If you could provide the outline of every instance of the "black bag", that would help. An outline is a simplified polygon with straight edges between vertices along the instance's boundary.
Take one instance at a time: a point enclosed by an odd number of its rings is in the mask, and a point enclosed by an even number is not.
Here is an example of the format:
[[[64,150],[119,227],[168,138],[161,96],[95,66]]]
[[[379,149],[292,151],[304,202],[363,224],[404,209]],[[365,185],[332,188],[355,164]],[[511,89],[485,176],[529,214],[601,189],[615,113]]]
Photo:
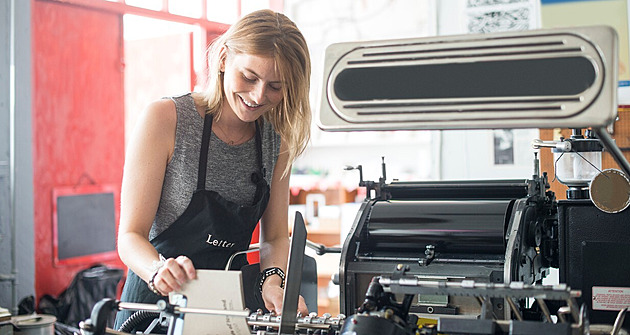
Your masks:
[[[38,306],[40,312],[56,316],[58,322],[78,328],[78,323],[89,318],[93,307],[97,302],[105,298],[109,298],[116,299],[118,285],[123,276],[123,270],[108,267],[104,265],[96,265],[89,268],[82,270],[76,274],[73,280],[57,299],[49,295],[44,295],[40,300]],[[112,315],[108,319],[108,326],[112,328],[114,321],[115,311],[112,311]]]

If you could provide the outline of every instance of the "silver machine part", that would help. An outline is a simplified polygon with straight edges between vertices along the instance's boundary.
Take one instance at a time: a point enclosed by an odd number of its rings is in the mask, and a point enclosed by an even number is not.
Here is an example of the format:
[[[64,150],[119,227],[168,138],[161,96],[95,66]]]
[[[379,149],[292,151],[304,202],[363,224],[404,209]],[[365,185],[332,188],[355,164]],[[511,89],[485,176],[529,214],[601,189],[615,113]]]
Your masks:
[[[319,101],[317,123],[325,131],[446,129],[547,128],[561,127],[568,128],[604,127],[615,120],[617,113],[617,79],[618,49],[616,32],[608,26],[593,26],[478,35],[470,35],[333,44],[327,48],[324,69],[324,80]],[[409,88],[407,93],[391,97],[371,91],[356,94],[347,91],[350,86],[358,84],[380,88],[378,76],[397,69],[402,73],[412,69],[421,73],[436,74],[436,69],[458,68],[460,72],[477,73],[477,65],[488,70],[499,65],[511,69],[523,67],[528,71],[542,74],[540,78],[522,83],[499,96],[490,90],[469,91],[469,87],[477,87],[486,83],[479,83],[480,77],[461,78],[467,84],[459,86],[449,86],[440,91],[424,93],[412,89],[445,83],[440,75],[391,78],[391,84]],[[532,87],[543,84],[551,63],[568,59],[575,60],[575,66],[553,76],[568,76],[566,81],[574,81],[570,76],[582,70],[585,76],[577,87],[570,91],[539,91]],[[360,77],[364,81],[349,81]],[[521,96],[520,91],[532,93]],[[505,76],[514,82],[515,77]]]

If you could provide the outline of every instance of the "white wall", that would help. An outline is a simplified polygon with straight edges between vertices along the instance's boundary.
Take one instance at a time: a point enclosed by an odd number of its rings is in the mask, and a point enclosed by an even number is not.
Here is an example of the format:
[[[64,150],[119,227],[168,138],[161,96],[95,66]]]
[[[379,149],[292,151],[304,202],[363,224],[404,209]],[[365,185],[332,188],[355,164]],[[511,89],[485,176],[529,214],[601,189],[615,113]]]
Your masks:
[[[314,113],[322,85],[324,54],[326,46],[338,42],[429,36],[435,35],[436,29],[435,0],[382,0],[364,1],[342,0],[285,0],[285,14],[295,21],[307,40],[312,60],[311,101]],[[356,171],[349,172],[342,170],[345,165],[363,165],[365,179],[376,180],[381,176],[381,156],[385,157],[389,182],[392,178],[407,179],[434,179],[436,172],[433,162],[432,132],[369,132],[335,133],[323,132],[314,126],[312,130],[312,142],[304,154],[294,165],[296,172],[310,170],[319,174],[332,183],[341,182],[351,189],[358,186],[359,177]],[[300,178],[292,178],[292,184],[298,183]]]
[[[332,142],[312,144],[305,153],[294,165],[295,170],[302,170],[311,169],[326,175],[326,178],[332,181],[339,181],[349,189],[357,188],[360,174],[356,171],[345,171],[344,167],[348,165],[353,166],[362,165],[364,179],[376,181],[381,177],[381,165],[383,156],[387,167],[387,181],[391,183],[392,179],[409,180],[435,179],[436,171],[434,156],[433,139],[435,132],[399,132],[380,132],[358,133],[324,133],[324,136],[329,138]]]
[[[381,156],[385,156],[387,167],[387,179],[414,180],[496,179],[529,178],[533,171],[533,152],[530,145],[531,140],[538,137],[538,130],[514,130],[514,164],[495,164],[494,139],[493,130],[396,132],[342,133],[323,132],[313,127],[313,140],[306,152],[294,165],[296,171],[308,171],[315,172],[325,179],[356,187],[358,180],[358,172],[343,172],[343,165],[363,165],[365,179],[376,180],[380,177]],[[325,47],[335,42],[463,34],[467,33],[469,18],[492,8],[476,7],[472,15],[467,0],[386,0],[364,1],[342,0],[285,0],[285,13],[294,20],[305,36],[310,48],[313,66],[311,99],[314,107],[321,91],[323,58]],[[525,25],[537,26],[537,0],[527,0],[499,8],[509,10],[518,6],[525,7],[532,15]],[[292,178],[294,184],[298,178]]]
[[[446,131],[442,132],[441,160],[440,165],[441,179],[446,180],[491,179],[530,179],[534,172],[534,151],[531,146],[531,140],[538,137],[538,129],[519,129],[514,131],[513,144],[513,164],[495,164],[494,137],[492,130],[470,130]]]

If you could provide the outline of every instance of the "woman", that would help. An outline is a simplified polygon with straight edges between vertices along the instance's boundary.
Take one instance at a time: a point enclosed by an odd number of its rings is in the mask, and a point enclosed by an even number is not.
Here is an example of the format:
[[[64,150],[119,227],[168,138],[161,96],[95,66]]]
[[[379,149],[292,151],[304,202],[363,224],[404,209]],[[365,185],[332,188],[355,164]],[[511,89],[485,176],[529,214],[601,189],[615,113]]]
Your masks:
[[[283,272],[286,268],[288,248],[288,189],[291,164],[304,149],[309,138],[310,126],[309,86],[310,62],[306,42],[294,23],[282,14],[262,9],[243,17],[212,44],[209,53],[209,72],[207,89],[201,93],[194,93],[153,102],[143,113],[128,145],[121,194],[121,216],[118,238],[118,254],[130,270],[123,292],[122,301],[154,302],[196,277],[194,269],[221,269],[225,267],[228,257],[236,251],[247,249],[256,223],[261,222],[260,247],[260,266],[259,287],[266,309],[279,313],[282,307],[283,289]],[[131,313],[119,312],[116,321],[116,329]],[[246,264],[245,257],[239,257],[232,265],[233,270]],[[306,315],[306,307],[302,299],[298,310]]]

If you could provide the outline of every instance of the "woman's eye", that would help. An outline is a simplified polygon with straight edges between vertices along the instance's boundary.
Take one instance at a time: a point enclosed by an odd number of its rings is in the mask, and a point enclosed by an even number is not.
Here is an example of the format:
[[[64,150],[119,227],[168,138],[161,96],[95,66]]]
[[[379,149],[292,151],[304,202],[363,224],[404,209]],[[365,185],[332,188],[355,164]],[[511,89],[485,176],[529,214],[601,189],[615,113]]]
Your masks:
[[[276,91],[280,91],[282,87],[280,86],[282,85],[269,85],[271,89],[272,89]]]
[[[251,78],[244,75],[243,74],[243,78],[248,82],[251,82],[252,83],[256,81],[256,78]]]

